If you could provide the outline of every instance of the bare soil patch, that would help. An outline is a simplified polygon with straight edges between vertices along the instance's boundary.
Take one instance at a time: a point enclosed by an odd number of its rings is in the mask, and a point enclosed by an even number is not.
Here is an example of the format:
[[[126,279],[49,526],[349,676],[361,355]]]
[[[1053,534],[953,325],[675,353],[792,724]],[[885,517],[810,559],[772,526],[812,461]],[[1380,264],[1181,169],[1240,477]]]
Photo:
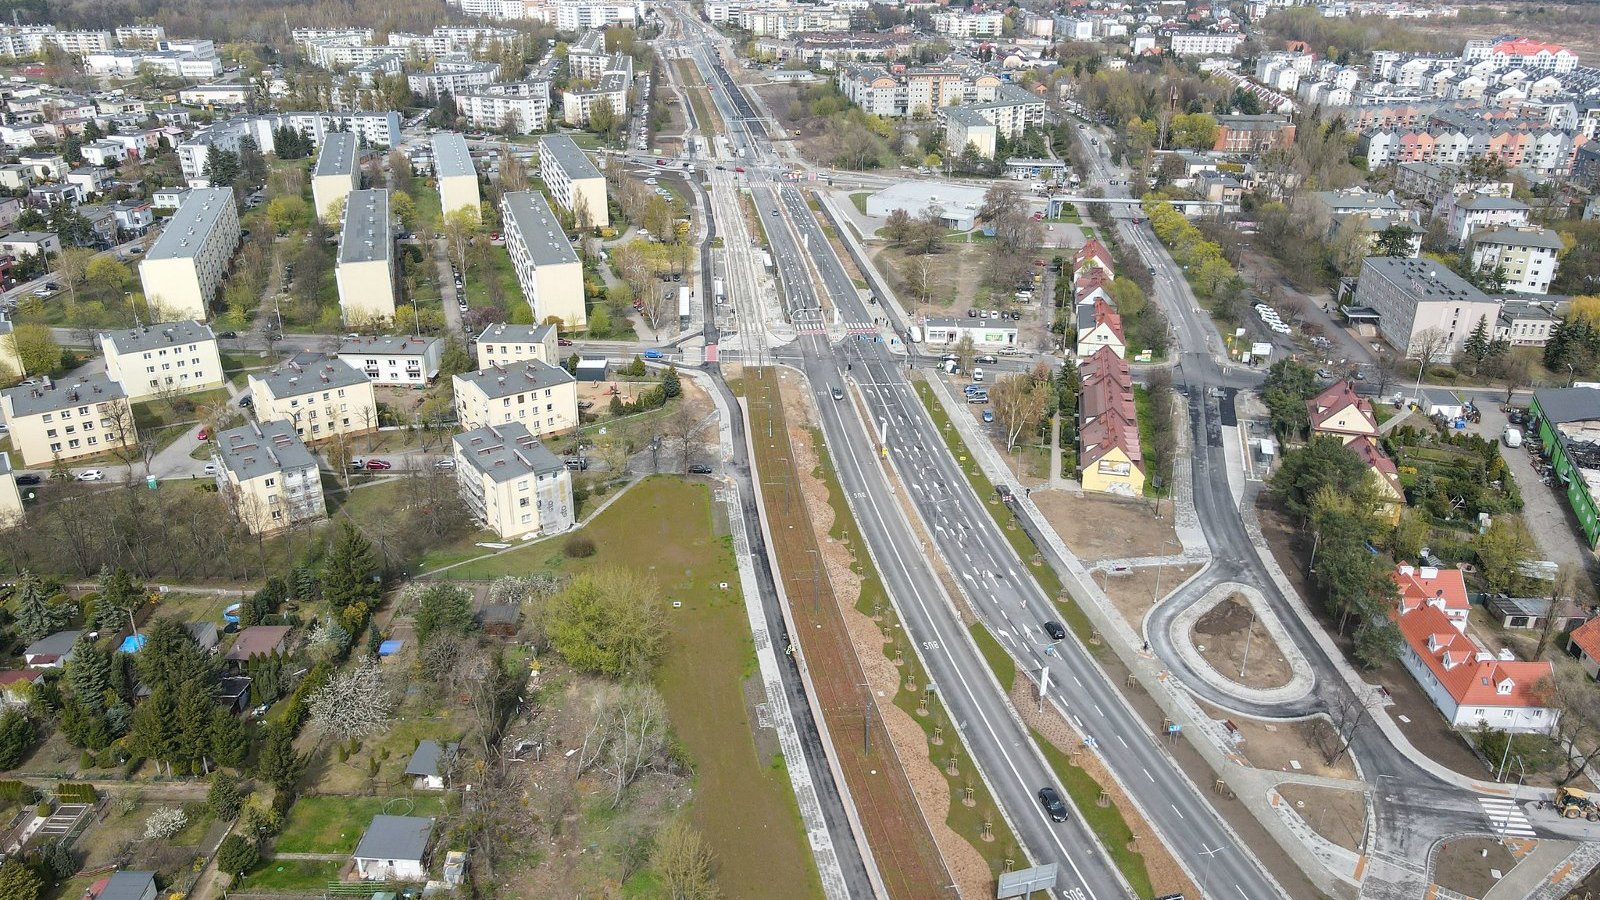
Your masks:
[[[1500,880],[1493,872],[1498,871],[1503,878],[1518,862],[1511,852],[1495,838],[1474,837],[1450,841],[1442,847],[1435,858],[1433,876],[1437,884],[1470,897],[1481,898]]]
[[[1156,603],[1157,581],[1162,592],[1169,593],[1202,568],[1198,563],[1159,567],[1142,567],[1120,575],[1094,576],[1102,583],[1104,591],[1128,624],[1135,632],[1142,634],[1144,618]]]
[[[1177,554],[1181,551],[1170,517],[1170,504],[1164,504],[1167,514],[1160,519],[1154,518],[1154,508],[1147,501],[1122,499],[1085,494],[1081,497],[1066,491],[1048,490],[1035,492],[1031,497],[1068,547],[1085,562],[1101,560]]]
[[[1364,791],[1347,790],[1295,783],[1284,783],[1276,786],[1276,790],[1303,820],[1322,837],[1339,846],[1352,851],[1360,851],[1366,813]]]
[[[1194,624],[1192,639],[1196,648],[1212,668],[1228,679],[1252,688],[1268,689],[1286,686],[1292,680],[1293,670],[1269,632],[1241,595],[1234,594],[1199,617]]]
[[[1329,727],[1321,720],[1300,720],[1271,722],[1236,715],[1201,702],[1202,708],[1213,718],[1228,721],[1243,738],[1234,748],[1255,768],[1354,780],[1358,775],[1348,754],[1329,764],[1315,742],[1318,730]]]
[[[982,281],[984,245],[969,243],[951,243],[942,252],[920,256],[913,256],[898,248],[883,246],[868,250],[875,264],[911,313],[927,315],[965,315],[966,309],[979,305],[979,291]],[[913,279],[918,284],[927,283],[930,302],[913,304],[910,299],[919,292],[912,288]]]

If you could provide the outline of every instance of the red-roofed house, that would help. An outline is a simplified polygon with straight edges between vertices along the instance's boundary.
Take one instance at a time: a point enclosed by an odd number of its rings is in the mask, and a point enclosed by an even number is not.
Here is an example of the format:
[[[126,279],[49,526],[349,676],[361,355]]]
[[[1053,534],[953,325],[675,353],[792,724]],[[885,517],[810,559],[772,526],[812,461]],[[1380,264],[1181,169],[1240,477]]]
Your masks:
[[[1074,258],[1073,273],[1075,277],[1083,275],[1087,268],[1097,268],[1109,275],[1114,276],[1114,265],[1112,257],[1107,248],[1096,238],[1090,238],[1077,252]]]
[[[1402,614],[1422,605],[1431,605],[1440,610],[1458,631],[1465,631],[1470,608],[1462,571],[1458,569],[1442,569],[1428,566],[1416,567],[1406,563],[1400,563],[1391,577],[1396,583],[1400,598],[1400,610]]]
[[[1347,444],[1361,436],[1375,437],[1377,433],[1377,424],[1370,401],[1357,395],[1348,381],[1340,379],[1307,402],[1311,433],[1315,435],[1328,435],[1338,437]]]
[[[1097,299],[1091,304],[1079,304],[1077,308],[1077,322],[1076,353],[1077,357],[1086,357],[1102,348],[1110,348],[1120,358],[1125,356],[1126,346],[1120,315],[1105,299]]]
[[[1109,287],[1114,278],[1108,271],[1091,265],[1074,280],[1074,296],[1078,304],[1092,303],[1099,299],[1111,300]]]
[[[1085,490],[1131,497],[1142,496],[1145,478],[1142,463],[1137,424],[1117,414],[1101,416],[1081,429],[1079,438],[1080,448],[1079,463],[1081,484]]]
[[[1346,447],[1356,454],[1367,468],[1381,497],[1378,513],[1384,517],[1392,524],[1397,523],[1406,504],[1404,492],[1395,463],[1383,453],[1374,439],[1368,436],[1359,436],[1347,443]]]
[[[1591,678],[1600,679],[1600,618],[1594,618],[1575,629],[1570,633],[1568,649],[1575,654],[1580,663]]]
[[[1499,658],[1477,646],[1469,637],[1457,630],[1441,609],[1430,603],[1422,603],[1402,612],[1392,613],[1402,635],[1401,661],[1452,726],[1465,729],[1485,724],[1499,731],[1547,733],[1554,728],[1561,712],[1544,705],[1539,682],[1554,676],[1550,662],[1528,662]]]
[[[0,706],[9,707],[26,707],[34,697],[34,686],[44,675],[44,671],[24,669],[0,671]]]

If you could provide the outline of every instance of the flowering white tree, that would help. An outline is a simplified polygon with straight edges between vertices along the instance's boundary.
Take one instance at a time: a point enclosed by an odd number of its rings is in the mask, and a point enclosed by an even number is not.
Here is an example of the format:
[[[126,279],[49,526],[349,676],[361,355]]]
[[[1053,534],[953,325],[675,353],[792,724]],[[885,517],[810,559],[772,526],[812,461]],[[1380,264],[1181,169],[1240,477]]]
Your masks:
[[[179,808],[161,807],[154,811],[147,819],[144,835],[145,840],[167,840],[177,835],[187,824],[187,815]]]
[[[369,657],[354,669],[335,676],[309,697],[310,724],[323,733],[336,735],[342,739],[365,736],[387,729],[393,700],[384,685],[377,661]]]

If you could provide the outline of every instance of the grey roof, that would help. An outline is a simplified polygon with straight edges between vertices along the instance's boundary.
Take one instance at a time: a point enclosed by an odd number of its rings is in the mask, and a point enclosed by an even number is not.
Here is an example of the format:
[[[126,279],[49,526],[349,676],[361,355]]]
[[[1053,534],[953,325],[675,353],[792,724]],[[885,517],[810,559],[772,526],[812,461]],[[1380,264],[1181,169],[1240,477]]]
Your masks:
[[[997,87],[995,100],[990,102],[977,104],[977,108],[986,108],[1010,106],[1022,104],[1034,104],[1043,105],[1045,101],[1039,96],[1016,84],[1006,83]]]
[[[424,857],[434,824],[434,819],[430,817],[375,815],[353,854],[357,859],[371,859],[420,861]]]
[[[1553,424],[1600,419],[1600,389],[1590,388],[1555,388],[1534,391],[1534,399],[1541,410],[1543,419]]]
[[[97,900],[142,900],[149,891],[155,887],[155,873],[151,871],[119,871],[114,873],[98,896]]]
[[[450,757],[454,757],[460,745],[454,742],[442,746],[436,740],[421,740],[412,755],[404,772],[407,776],[440,777],[448,767]]]
[[[531,190],[504,193],[502,204],[508,236],[518,237],[523,243],[534,265],[540,266],[578,263],[578,258],[567,237],[565,229],[552,211],[543,194]]]
[[[223,467],[240,482],[286,470],[300,470],[317,467],[317,459],[306,447],[297,434],[293,423],[283,420],[270,420],[262,422],[251,422],[241,427],[228,430],[217,435],[217,454]]]
[[[9,453],[0,450],[0,475],[10,474],[12,470]]]
[[[1400,210],[1402,206],[1391,196],[1367,191],[1316,191],[1313,196],[1330,209],[1389,210]]]
[[[348,193],[345,204],[344,222],[340,237],[340,264],[387,260],[391,257],[392,246],[390,224],[388,191],[384,189],[370,190],[353,190]]]
[[[527,391],[543,389],[574,382],[575,378],[564,369],[538,360],[527,360],[508,367],[494,367],[457,374],[453,378],[459,383],[473,384],[489,398],[494,399],[513,396]]]
[[[384,356],[413,356],[422,357],[432,348],[442,343],[442,339],[437,337],[403,336],[365,336],[342,341],[338,350],[339,356],[368,354]]]
[[[328,176],[353,175],[356,170],[357,149],[358,143],[355,135],[347,132],[333,132],[325,136],[313,170],[313,177]]]
[[[967,128],[978,127],[995,127],[993,123],[983,116],[975,107],[965,106],[950,106],[944,110],[947,120],[955,122]]]
[[[1489,243],[1523,247],[1533,247],[1560,250],[1564,246],[1558,234],[1551,230],[1542,228],[1528,229],[1503,228],[1498,230],[1479,232],[1471,236],[1474,243]]]
[[[298,353],[284,364],[264,375],[251,374],[251,379],[262,381],[274,398],[304,395],[332,388],[347,387],[370,382],[365,374],[341,360],[319,353],[306,351]]]
[[[550,474],[565,469],[562,461],[543,445],[520,422],[502,425],[481,427],[455,436],[453,441],[468,465],[499,482],[503,482],[530,475]]]
[[[435,170],[438,177],[467,176],[477,177],[465,139],[460,133],[444,132],[432,136],[432,149],[435,162]]]
[[[1459,405],[1463,402],[1453,391],[1443,388],[1424,388],[1421,393],[1431,404],[1444,406],[1451,405]]]
[[[57,235],[51,232],[18,231],[6,234],[0,238],[0,242],[9,243],[42,243],[52,239],[58,239]]]
[[[1367,257],[1363,262],[1361,278],[1376,274],[1395,284],[1408,286],[1414,298],[1419,301],[1452,298],[1475,301],[1488,299],[1482,291],[1438,261],[1420,258]]]
[[[541,163],[553,162],[572,180],[601,177],[600,171],[588,158],[572,138],[564,135],[548,135],[541,140]]]
[[[1507,299],[1502,303],[1499,315],[1499,319],[1510,320],[1554,320],[1559,317],[1550,306],[1537,301],[1515,300]]]
[[[520,342],[533,343],[543,342],[555,329],[555,324],[529,325],[521,325],[506,323],[495,323],[486,327],[476,340],[480,343],[487,341],[516,343]]]
[[[109,343],[119,355],[177,345],[182,345],[216,340],[211,326],[196,320],[185,320],[129,329],[99,333],[99,339],[103,347]]]
[[[60,381],[47,380],[37,385],[22,385],[5,391],[4,395],[11,398],[13,416],[27,416],[94,403],[125,398],[125,393],[121,387],[102,372],[82,375],[72,375]]]
[[[82,630],[58,631],[27,646],[24,653],[29,656],[45,655],[58,657],[66,655],[72,648],[78,638],[82,634]]]
[[[1458,199],[1457,205],[1463,209],[1476,210],[1520,210],[1525,211],[1531,208],[1527,204],[1514,199],[1501,197],[1476,195],[1469,199]]]
[[[216,623],[208,621],[194,621],[185,623],[185,630],[193,640],[204,648],[215,646],[219,641],[219,633]]]
[[[193,256],[204,239],[218,223],[223,209],[233,207],[234,201],[232,188],[202,188],[193,190],[185,196],[177,210],[168,222],[157,240],[145,254],[144,260],[188,258]]]
[[[1043,158],[1009,157],[1005,161],[1008,166],[1027,166],[1053,168],[1064,168],[1066,164],[1063,160]]]

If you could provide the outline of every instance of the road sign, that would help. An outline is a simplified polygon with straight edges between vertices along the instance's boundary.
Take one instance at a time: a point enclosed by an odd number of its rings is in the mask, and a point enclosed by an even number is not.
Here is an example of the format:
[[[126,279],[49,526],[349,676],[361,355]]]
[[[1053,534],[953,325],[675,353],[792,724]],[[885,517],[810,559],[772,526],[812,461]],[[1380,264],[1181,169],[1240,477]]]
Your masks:
[[[1055,886],[1057,875],[1057,865],[1053,863],[1000,874],[997,885],[997,900],[1004,900],[1015,897],[1025,897],[1035,891],[1049,890]]]

